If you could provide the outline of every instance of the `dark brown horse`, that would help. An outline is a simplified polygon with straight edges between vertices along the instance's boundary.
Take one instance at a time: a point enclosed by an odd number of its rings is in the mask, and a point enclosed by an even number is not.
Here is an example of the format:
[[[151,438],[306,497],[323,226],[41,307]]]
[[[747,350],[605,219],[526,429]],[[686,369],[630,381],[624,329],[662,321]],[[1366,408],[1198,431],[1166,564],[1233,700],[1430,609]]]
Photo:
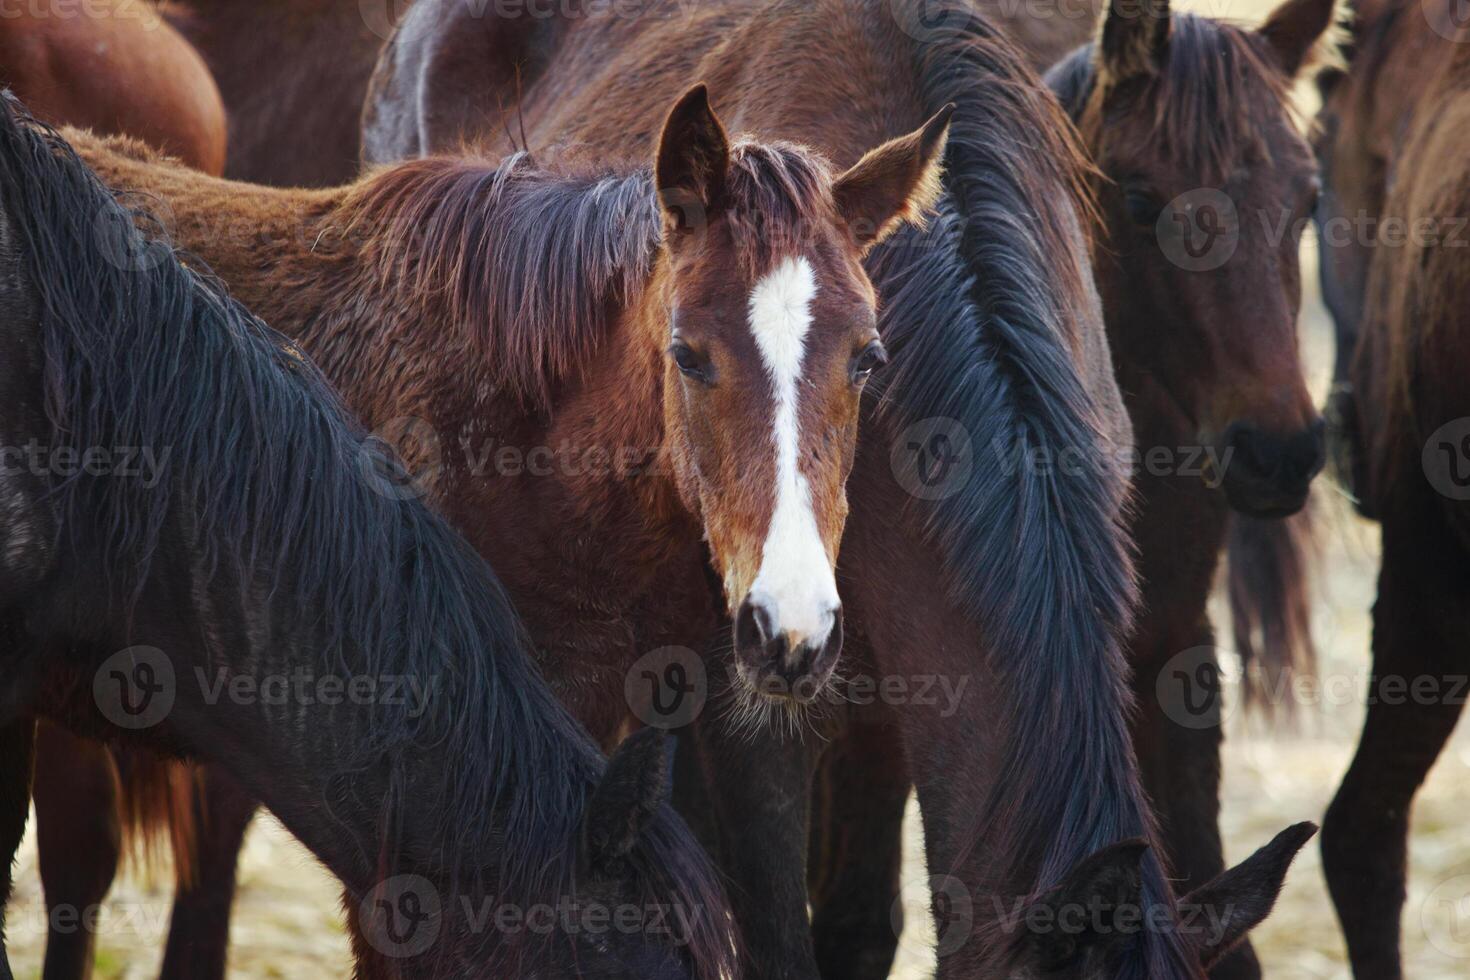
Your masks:
[[[884,337],[896,360],[874,437],[863,441],[852,483],[853,518],[840,566],[848,593],[854,668],[887,677],[919,673],[982,681],[958,719],[912,708],[852,713],[899,743],[920,790],[931,869],[972,894],[1026,895],[1043,891],[1098,846],[1148,829],[1127,749],[1115,632],[1126,618],[1127,562],[1118,527],[1123,485],[1114,457],[1077,475],[1028,465],[1035,456],[1077,451],[1095,463],[1128,439],[1090,289],[1078,156],[1052,100],[968,4],[873,3],[652,5],[637,17],[599,17],[590,8],[535,21],[483,17],[462,3],[421,1],[385,50],[365,114],[365,154],[378,161],[455,149],[468,142],[503,153],[561,147],[618,157],[650,144],[637,114],[695,76],[717,80],[727,113],[759,131],[813,143],[841,162],[854,159],[864,140],[893,133],[943,100],[959,103],[937,238],[879,247],[869,261],[884,298]],[[737,882],[735,894],[760,976],[813,976],[805,904],[807,753],[767,742],[753,760],[708,730],[697,745],[716,799],[708,805],[706,833]],[[1157,935],[1125,953],[1096,938],[1047,952],[1021,941],[1032,962],[1053,955],[1079,974],[1191,975],[1220,952]],[[980,937],[941,961],[942,976],[973,976],[1011,969],[993,910],[975,912]],[[826,891],[840,894],[865,873],[893,880],[895,852],[829,839],[849,859]],[[948,470],[950,445],[985,441],[952,491],[920,485]],[[843,925],[850,935],[889,932],[889,905],[882,901]],[[1140,879],[1154,902],[1167,890],[1150,856]],[[835,976],[853,976],[839,940],[822,966]],[[800,764],[786,781],[774,783],[772,760],[783,753]],[[1065,689],[1090,706],[1081,716],[1056,714]],[[752,84],[766,70],[787,81],[776,88]],[[999,555],[1030,555],[1026,576]],[[758,819],[774,829],[746,842]],[[1077,617],[1054,619],[1059,598]]]
[[[398,13],[407,8],[409,0],[166,0],[159,6],[165,18],[200,51],[217,81],[228,114],[229,152],[225,173],[232,178],[282,186],[323,187],[343,184],[358,174],[359,119],[366,87],[379,51]]]
[[[1171,11],[1166,4],[1111,6],[1098,43],[1075,51],[1046,77],[1079,129],[1098,170],[1096,192],[1107,232],[1094,261],[1118,380],[1133,423],[1136,503],[1130,522],[1138,544],[1143,606],[1128,649],[1135,673],[1134,739],[1146,789],[1156,803],[1173,871],[1182,885],[1207,881],[1225,868],[1218,826],[1220,680],[1206,607],[1232,510],[1251,516],[1280,514],[1302,505],[1323,459],[1321,425],[1307,393],[1297,352],[1298,242],[1315,196],[1315,163],[1287,104],[1287,88],[1330,22],[1333,0],[1295,0],[1280,7],[1258,32]],[[866,848],[885,854],[897,851],[906,780],[894,777],[884,784],[839,755],[826,768],[822,782],[833,822],[890,820],[886,838],[876,825],[867,831]],[[891,881],[877,898],[830,883],[838,868],[813,871],[817,896],[846,891],[825,906],[829,922],[818,921],[818,942],[882,964],[885,935],[837,927],[864,902],[887,908],[896,899]],[[1237,217],[1229,253],[1203,267],[1187,253],[1196,204],[1211,204],[1224,196]],[[1216,977],[1259,976],[1253,953],[1246,945],[1211,972]],[[816,830],[830,862],[852,861],[826,845],[844,832],[834,825]],[[1301,564],[1267,560],[1265,567],[1299,573]],[[1300,594],[1301,581],[1288,576],[1284,591]],[[882,976],[881,971],[849,969],[849,976]]]
[[[57,135],[30,122],[9,96],[0,106],[0,291],[4,451],[0,607],[5,885],[22,828],[30,760],[24,750],[37,713],[86,736],[215,761],[261,798],[342,882],[359,975],[378,979],[601,975],[629,980],[727,980],[738,973],[730,917],[708,861],[667,805],[668,755],[662,732],[639,732],[609,764],[537,674],[523,627],[490,567],[423,502],[385,491],[403,474],[401,464],[351,421],[320,375],[300,354],[134,222],[158,229],[146,214],[125,210]],[[530,932],[487,927],[485,916],[539,905],[558,910]],[[651,918],[662,909],[681,918],[657,931]]]
[[[208,173],[222,173],[226,154],[225,114],[218,89],[199,54],[146,3],[118,0],[77,3],[66,0],[37,0],[0,16],[0,84],[12,89],[40,119],[137,137]]]
[[[1373,615],[1373,667],[1366,721],[1356,755],[1327,814],[1322,846],[1325,871],[1358,978],[1401,978],[1400,918],[1406,887],[1406,854],[1413,798],[1461,716],[1470,620],[1470,394],[1464,381],[1470,360],[1470,285],[1464,258],[1470,212],[1470,33],[1453,3],[1360,5],[1352,27],[1346,71],[1328,70],[1320,80],[1324,95],[1318,150],[1329,182],[1328,205],[1318,217],[1324,248],[1324,290],[1331,298],[1341,342],[1355,342],[1339,401],[1349,438],[1347,477],[1363,511],[1382,524],[1382,563]]]
[[[1170,13],[1166,2],[1111,8],[1097,44],[1075,52],[1047,76],[1080,129],[1104,180],[1097,186],[1108,236],[1094,263],[1119,381],[1134,424],[1137,506],[1131,522],[1138,545],[1144,610],[1129,645],[1138,705],[1133,734],[1146,789],[1158,805],[1174,871],[1183,883],[1207,881],[1225,867],[1218,828],[1220,685],[1215,636],[1206,609],[1233,510],[1248,518],[1283,517],[1301,508],[1324,461],[1323,424],[1304,385],[1296,328],[1300,296],[1299,241],[1318,196],[1315,161],[1290,109],[1288,90],[1331,25],[1335,0],[1287,0],[1254,32],[1210,18]],[[1218,977],[1260,976],[1247,946],[1213,972]],[[1286,580],[1286,591],[1301,590],[1300,581]]]

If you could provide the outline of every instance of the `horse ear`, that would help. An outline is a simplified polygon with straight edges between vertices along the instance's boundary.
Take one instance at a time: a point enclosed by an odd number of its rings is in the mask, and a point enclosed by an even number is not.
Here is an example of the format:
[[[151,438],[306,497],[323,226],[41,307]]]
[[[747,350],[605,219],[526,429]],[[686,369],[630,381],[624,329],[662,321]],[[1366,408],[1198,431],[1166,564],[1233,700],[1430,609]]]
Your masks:
[[[670,112],[659,140],[655,174],[657,188],[666,219],[674,230],[691,230],[702,227],[708,214],[718,208],[723,195],[729,162],[729,140],[723,127],[710,105],[707,87],[700,83],[684,95]]]
[[[941,173],[950,122],[956,107],[951,103],[942,109],[918,130],[888,142],[870,151],[850,169],[837,178],[832,191],[838,212],[861,250],[866,251],[888,236],[904,221],[920,221],[935,206],[942,190]]]
[[[1095,48],[1100,88],[1107,89],[1131,80],[1149,78],[1159,74],[1167,57],[1171,20],[1168,0],[1110,0],[1108,12],[1103,22],[1099,39]]]
[[[1314,59],[1314,52],[1332,24],[1335,16],[1336,0],[1287,0],[1272,12],[1258,32],[1267,42],[1287,76],[1294,78],[1303,65]]]
[[[1080,862],[1063,881],[1030,907],[1021,921],[1038,924],[1023,932],[1021,955],[1026,964],[1046,973],[1062,971],[1090,950],[1108,951],[1130,944],[1142,925],[1142,863],[1150,847],[1143,839],[1131,839],[1108,846]]]
[[[1249,858],[1179,900],[1180,920],[1204,931],[1202,940],[1198,945],[1202,965],[1207,969],[1243,939],[1248,932],[1266,918],[1272,909],[1294,857],[1318,829],[1312,822],[1303,822],[1287,828]]]
[[[646,728],[631,735],[614,751],[603,777],[587,804],[583,819],[582,840],[582,861],[584,868],[595,873],[612,874],[616,865],[634,849],[644,828],[669,798],[674,741],[662,729]]]

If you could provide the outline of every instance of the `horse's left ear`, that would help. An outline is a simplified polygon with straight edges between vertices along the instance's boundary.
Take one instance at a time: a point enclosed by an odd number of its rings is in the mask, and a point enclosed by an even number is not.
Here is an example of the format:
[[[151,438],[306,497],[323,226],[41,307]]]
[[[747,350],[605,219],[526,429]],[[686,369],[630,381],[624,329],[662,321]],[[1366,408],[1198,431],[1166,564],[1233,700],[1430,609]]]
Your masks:
[[[1198,945],[1202,965],[1207,969],[1237,944],[1270,913],[1283,884],[1285,875],[1297,853],[1316,832],[1316,826],[1308,821],[1287,828],[1249,858],[1179,900],[1180,920],[1205,930]]]
[[[1329,41],[1327,33],[1334,20],[1337,0],[1287,0],[1275,9],[1258,31],[1259,35],[1264,38],[1287,76],[1294,78],[1303,66],[1314,59],[1314,53],[1320,43]]]
[[[644,829],[669,798],[674,741],[661,729],[646,728],[630,736],[613,753],[602,780],[587,803],[582,828],[582,864],[587,871],[615,876],[616,865],[634,849]]]
[[[833,192],[839,215],[861,250],[866,251],[887,237],[904,221],[921,221],[937,202],[942,189],[941,173],[950,122],[956,106],[952,103],[942,109],[918,130],[873,149],[835,181]]]
[[[709,214],[720,207],[728,171],[730,150],[728,136],[711,106],[706,86],[700,83],[684,95],[670,112],[659,140],[655,172],[656,186],[667,223],[675,230],[697,230],[703,227]]]
[[[1018,952],[1024,964],[1048,974],[1075,966],[1086,955],[1090,947],[1123,947],[1134,940],[1126,918],[1142,907],[1142,865],[1150,846],[1143,839],[1131,839],[1111,845],[1082,860],[1062,881],[1027,910],[1022,922],[1046,921],[1051,927],[1023,931]]]

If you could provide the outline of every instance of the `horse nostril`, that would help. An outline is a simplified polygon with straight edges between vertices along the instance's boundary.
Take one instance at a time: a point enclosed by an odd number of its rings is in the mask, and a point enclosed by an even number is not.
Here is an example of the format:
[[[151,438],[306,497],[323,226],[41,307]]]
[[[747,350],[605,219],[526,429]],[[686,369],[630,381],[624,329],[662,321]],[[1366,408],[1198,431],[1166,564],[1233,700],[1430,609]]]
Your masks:
[[[764,610],[747,597],[740,606],[735,623],[735,643],[737,650],[756,649],[764,646],[767,633],[764,618]]]
[[[1262,476],[1270,475],[1274,468],[1268,449],[1259,430],[1251,423],[1235,422],[1228,427],[1225,436],[1225,446],[1234,456],[1226,465],[1240,465],[1255,475]]]
[[[1304,482],[1309,481],[1321,471],[1326,462],[1325,420],[1319,417],[1306,429],[1291,439],[1287,450],[1284,468],[1288,476],[1295,480]]]

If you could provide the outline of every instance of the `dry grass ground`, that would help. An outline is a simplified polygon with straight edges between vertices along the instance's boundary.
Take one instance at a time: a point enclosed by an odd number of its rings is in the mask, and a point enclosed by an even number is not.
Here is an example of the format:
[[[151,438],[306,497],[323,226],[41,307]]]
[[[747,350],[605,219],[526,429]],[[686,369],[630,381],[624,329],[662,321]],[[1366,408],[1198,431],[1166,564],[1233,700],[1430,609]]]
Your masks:
[[[1270,731],[1258,720],[1235,712],[1227,727],[1223,819],[1229,856],[1239,860],[1289,822],[1320,817],[1350,759],[1362,715],[1361,698],[1350,694],[1303,707],[1293,729]],[[230,957],[230,976],[242,980],[347,977],[350,965],[334,882],[276,822],[263,817],[251,831],[242,866]],[[1417,804],[1412,845],[1413,875],[1404,920],[1405,972],[1417,980],[1457,980],[1470,974],[1470,941],[1452,912],[1470,907],[1470,834],[1463,819],[1470,810],[1470,736],[1459,733],[1432,774]],[[1319,499],[1322,572],[1316,585],[1316,631],[1323,657],[1322,672],[1350,692],[1361,691],[1368,665],[1369,615],[1376,571],[1377,531],[1352,517],[1342,502],[1324,490]],[[1314,843],[1295,865],[1277,910],[1254,937],[1269,975],[1277,980],[1333,980],[1348,977],[1343,946],[1326,892]],[[155,977],[167,924],[170,887],[127,875],[116,886],[102,915],[97,980],[138,980]],[[21,855],[16,896],[11,907],[9,945],[18,978],[39,978],[45,923],[31,837]],[[1324,389],[1331,341],[1308,261],[1302,335],[1318,392]],[[933,975],[926,910],[918,903],[907,911],[909,923],[893,978],[915,980]],[[1266,0],[1217,0],[1184,5],[1214,15],[1256,20],[1271,6]],[[911,812],[906,879],[924,878],[918,823]]]

